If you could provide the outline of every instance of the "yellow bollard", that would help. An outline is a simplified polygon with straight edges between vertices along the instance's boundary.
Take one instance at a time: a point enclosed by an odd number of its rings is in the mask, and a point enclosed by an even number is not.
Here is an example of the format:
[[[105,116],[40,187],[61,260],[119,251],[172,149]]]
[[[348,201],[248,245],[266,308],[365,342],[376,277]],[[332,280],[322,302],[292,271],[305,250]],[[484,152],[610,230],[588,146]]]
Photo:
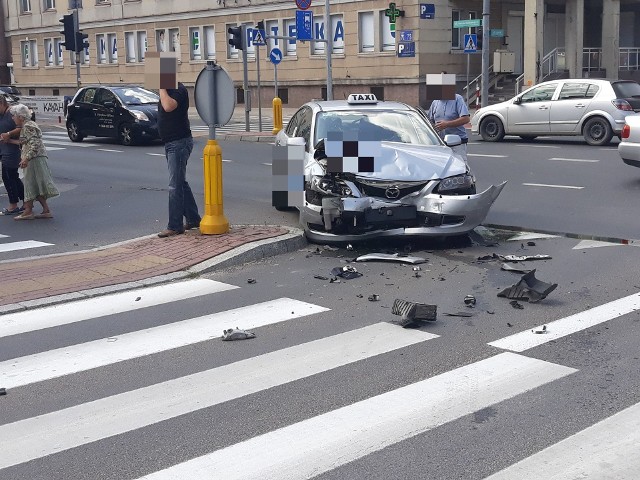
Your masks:
[[[282,109],[282,100],[278,97],[274,97],[272,102],[273,106],[273,125],[274,125],[272,133],[275,135],[283,128]]]
[[[222,154],[221,148],[216,140],[209,139],[204,149],[203,157],[204,167],[205,214],[200,223],[200,232],[203,234],[222,234],[229,232],[229,223],[223,212],[223,193]]]

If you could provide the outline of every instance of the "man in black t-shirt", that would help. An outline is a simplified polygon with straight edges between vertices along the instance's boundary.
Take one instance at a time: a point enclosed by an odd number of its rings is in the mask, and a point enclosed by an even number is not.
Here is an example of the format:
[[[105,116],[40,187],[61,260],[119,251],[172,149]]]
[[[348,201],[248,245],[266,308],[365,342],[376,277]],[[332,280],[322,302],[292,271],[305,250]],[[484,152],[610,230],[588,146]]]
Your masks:
[[[185,229],[198,228],[201,218],[192,191],[186,179],[186,169],[188,160],[193,148],[193,142],[188,115],[189,101],[188,92],[182,83],[178,83],[178,89],[159,89],[160,101],[158,108],[158,121],[159,135],[165,143],[165,151],[169,173],[169,219],[167,228],[157,235],[162,238],[184,233]],[[183,225],[183,217],[186,221]]]

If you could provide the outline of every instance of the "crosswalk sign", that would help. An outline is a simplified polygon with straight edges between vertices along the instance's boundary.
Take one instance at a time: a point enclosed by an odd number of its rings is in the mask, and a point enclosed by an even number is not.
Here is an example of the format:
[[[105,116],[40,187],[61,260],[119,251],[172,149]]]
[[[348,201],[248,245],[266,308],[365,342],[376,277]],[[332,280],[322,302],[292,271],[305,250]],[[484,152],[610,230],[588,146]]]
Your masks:
[[[254,29],[253,32],[253,38],[252,42],[254,45],[261,46],[265,45],[265,30],[258,29]]]
[[[464,37],[464,53],[476,53],[477,49],[477,34],[465,34]]]

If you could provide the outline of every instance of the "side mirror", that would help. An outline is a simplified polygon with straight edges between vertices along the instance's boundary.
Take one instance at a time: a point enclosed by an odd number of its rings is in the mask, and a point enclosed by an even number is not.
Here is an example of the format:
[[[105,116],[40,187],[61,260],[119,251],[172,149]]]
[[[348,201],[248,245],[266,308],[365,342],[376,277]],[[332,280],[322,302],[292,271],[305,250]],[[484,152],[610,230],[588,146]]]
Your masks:
[[[322,138],[315,144],[314,149],[314,159],[317,160],[321,160],[325,158],[326,158],[325,147],[325,140],[326,139]]]
[[[515,97],[513,100],[513,104],[517,104],[515,105],[521,104],[522,100],[521,101],[521,97]]]
[[[451,147],[461,145],[462,143],[461,137],[459,135],[451,134],[446,134],[444,138],[444,142],[447,146]]]

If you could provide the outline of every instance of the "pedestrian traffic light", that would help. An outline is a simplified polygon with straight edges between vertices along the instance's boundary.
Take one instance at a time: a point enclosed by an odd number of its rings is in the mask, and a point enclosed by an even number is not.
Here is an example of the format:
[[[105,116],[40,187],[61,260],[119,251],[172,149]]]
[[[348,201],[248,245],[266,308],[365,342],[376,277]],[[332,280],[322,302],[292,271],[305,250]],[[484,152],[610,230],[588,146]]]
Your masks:
[[[80,31],[77,31],[75,37],[75,44],[76,52],[79,53],[89,47],[88,35]]]
[[[244,29],[240,26],[235,27],[229,27],[228,32],[231,36],[228,41],[230,45],[239,50],[244,50],[245,42],[243,32]]]
[[[66,50],[76,51],[75,25],[74,16],[73,14],[64,15],[59,21],[59,22],[63,24],[63,28],[60,32],[64,37],[64,42],[61,42],[64,46]]]
[[[264,21],[260,21],[258,22],[257,23],[257,27],[255,27],[259,30],[265,30],[264,24],[265,25]]]

